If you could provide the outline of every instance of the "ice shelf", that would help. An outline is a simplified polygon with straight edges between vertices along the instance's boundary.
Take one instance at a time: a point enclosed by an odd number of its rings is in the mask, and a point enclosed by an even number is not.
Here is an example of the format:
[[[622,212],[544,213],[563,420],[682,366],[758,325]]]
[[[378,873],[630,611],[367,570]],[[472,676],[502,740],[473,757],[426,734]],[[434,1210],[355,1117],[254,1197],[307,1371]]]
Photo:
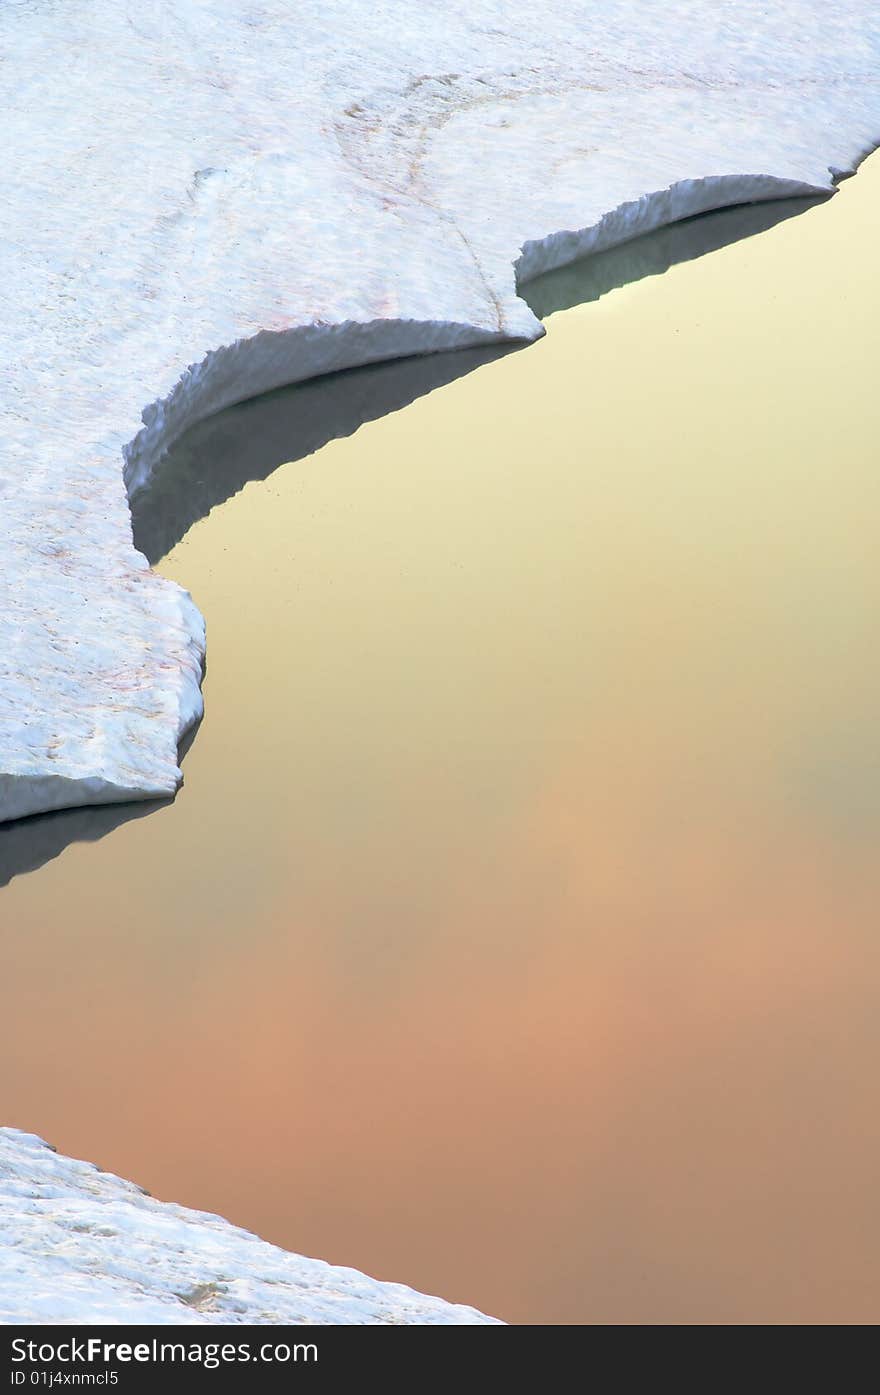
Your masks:
[[[0,347],[0,820],[71,805],[170,795],[179,786],[178,740],[200,715],[204,625],[190,596],[154,573],[132,543],[128,498],[148,488],[155,464],[184,429],[228,404],[317,374],[401,355],[538,337],[543,327],[517,293],[517,283],[685,216],[734,203],[826,191],[880,141],[880,10],[874,0],[795,0],[777,7],[760,0],[549,0],[539,8],[519,0],[161,0],[144,8],[109,0],[21,1],[0,7],[4,149]]]

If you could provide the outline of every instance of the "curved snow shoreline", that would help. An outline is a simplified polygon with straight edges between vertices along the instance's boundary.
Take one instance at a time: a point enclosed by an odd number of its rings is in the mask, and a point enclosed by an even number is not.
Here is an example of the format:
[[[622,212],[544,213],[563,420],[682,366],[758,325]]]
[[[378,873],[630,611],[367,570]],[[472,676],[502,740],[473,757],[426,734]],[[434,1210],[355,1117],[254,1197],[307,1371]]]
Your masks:
[[[401,1284],[381,1282],[356,1271],[283,1251],[217,1217],[153,1199],[136,1185],[59,1154],[39,1138],[14,1129],[0,1128],[0,1323],[13,1324],[69,1323],[192,1324],[290,1323],[329,1324],[492,1324],[498,1322],[474,1309],[421,1294]]]
[[[200,364],[189,365],[168,397],[143,409],[144,427],[124,450],[124,478],[130,502],[149,486],[157,464],[188,429],[225,408],[280,388],[346,370],[419,355],[499,344],[538,341],[547,331],[524,301],[521,332],[511,334],[456,322],[352,321],[337,325],[312,324],[277,333],[261,331],[253,338],[212,350]],[[513,265],[517,291],[538,277],[687,218],[738,205],[787,198],[834,194],[841,173],[829,167],[830,183],[824,186],[777,178],[771,175],[710,177],[683,181],[612,209],[593,225],[573,231],[564,229],[525,243]],[[189,670],[181,687],[181,717],[175,736],[178,746],[204,714],[200,688],[206,650],[204,621],[187,591],[182,591],[182,606],[191,612],[191,631],[201,664],[196,688]],[[63,801],[40,802],[28,813],[83,804],[154,798],[160,793],[175,793],[184,778],[178,768],[173,790],[122,791],[90,781],[71,787]],[[22,816],[4,813],[0,796],[0,820]],[[860,160],[845,175],[856,174]],[[526,313],[534,324],[526,326]]]
[[[187,366],[170,394],[143,408],[143,428],[124,449],[124,478],[130,500],[148,485],[157,463],[186,430],[227,407],[274,390],[349,369],[419,355],[521,341],[534,342],[547,331],[522,298],[515,332],[447,321],[378,320],[337,324],[311,323],[281,332],[260,331],[252,338],[214,349],[199,363]],[[683,180],[668,188],[649,193],[605,213],[598,222],[576,230],[563,229],[524,243],[512,265],[517,290],[541,275],[688,218],[737,205],[780,199],[834,194],[836,177],[829,168],[830,182],[821,186],[763,175],[750,176],[730,175]]]
[[[10,365],[0,423],[0,821],[78,804],[167,797],[180,785],[177,743],[200,716],[204,624],[190,596],[150,570],[132,544],[128,499],[147,487],[158,459],[187,427],[236,401],[320,374],[405,355],[534,339],[544,331],[516,289],[541,273],[701,211],[757,200],[828,192],[880,139],[880,23],[869,0],[845,0],[831,12],[817,0],[798,0],[780,17],[757,0],[733,0],[721,13],[709,0],[661,0],[648,8],[617,0],[549,1],[538,35],[525,0],[382,0],[365,15],[354,0],[303,1],[267,0],[257,9],[222,0],[162,1],[136,29],[110,0],[70,0],[62,25],[36,6],[0,11],[10,149],[21,152],[0,217],[13,262],[1,288],[0,357]]]
[[[604,214],[598,222],[578,230],[560,230],[525,243],[515,266],[518,287],[548,272],[560,269],[587,256],[609,250],[645,234],[701,214],[739,205],[780,199],[833,194],[840,174],[829,169],[829,183],[819,185],[767,175],[723,175],[681,180],[672,186],[646,194],[638,200],[624,203]],[[847,172],[854,174],[869,150]]]

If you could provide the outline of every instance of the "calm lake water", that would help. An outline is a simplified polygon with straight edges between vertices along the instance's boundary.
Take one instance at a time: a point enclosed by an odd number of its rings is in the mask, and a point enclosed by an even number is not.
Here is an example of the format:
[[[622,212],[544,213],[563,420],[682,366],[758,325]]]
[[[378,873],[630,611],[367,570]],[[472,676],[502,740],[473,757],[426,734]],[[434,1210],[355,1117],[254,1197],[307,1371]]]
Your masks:
[[[208,619],[207,716],[185,761],[186,785],[173,806],[42,820],[0,832],[0,867],[17,874],[0,893],[0,1117],[169,1198],[220,1213],[278,1243],[526,1322],[878,1321],[880,1317],[880,780],[878,246],[880,167],[876,158],[832,200],[768,231],[550,318],[545,341],[496,360],[247,487],[193,527],[159,565],[191,590]],[[348,375],[352,422],[379,409],[392,380]],[[304,408],[318,440],[337,405]]]

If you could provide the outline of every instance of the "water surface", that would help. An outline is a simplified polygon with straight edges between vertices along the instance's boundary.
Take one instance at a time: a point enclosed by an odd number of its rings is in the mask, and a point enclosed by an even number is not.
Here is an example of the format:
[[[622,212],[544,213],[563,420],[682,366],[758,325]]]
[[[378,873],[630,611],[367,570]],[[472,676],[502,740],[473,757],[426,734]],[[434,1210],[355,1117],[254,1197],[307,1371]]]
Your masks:
[[[491,363],[248,487],[195,524],[160,567],[191,589],[208,620],[207,716],[186,760],[186,786],[176,802],[79,844],[0,890],[0,1116],[175,1200],[219,1212],[277,1242],[525,1322],[877,1321],[880,1316],[880,1123],[876,1103],[880,1040],[880,711],[877,235],[880,169],[874,160],[831,201],[767,232],[550,318],[545,341]],[[51,855],[56,824],[35,821],[0,838],[43,841],[30,864]]]

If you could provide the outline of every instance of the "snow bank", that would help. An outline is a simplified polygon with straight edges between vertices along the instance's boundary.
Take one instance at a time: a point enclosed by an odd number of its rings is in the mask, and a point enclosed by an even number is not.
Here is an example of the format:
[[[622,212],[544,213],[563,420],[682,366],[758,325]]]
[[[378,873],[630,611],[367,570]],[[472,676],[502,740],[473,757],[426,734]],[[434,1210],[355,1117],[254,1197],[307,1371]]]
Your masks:
[[[11,1129],[0,1129],[0,1323],[353,1323],[482,1324],[495,1322],[473,1309],[422,1295],[399,1284],[378,1282],[354,1270],[333,1266],[281,1250],[215,1216],[156,1201],[136,1186],[87,1164],[58,1155],[39,1138]]]
[[[514,0],[162,0],[137,12],[112,0],[22,1],[0,8],[5,149],[0,340],[0,819],[72,805],[169,795],[179,784],[177,741],[199,716],[204,626],[188,594],[154,574],[132,544],[127,494],[148,488],[158,458],[184,429],[227,404],[314,374],[399,355],[536,338],[542,327],[515,290],[517,282],[698,211],[744,201],[825,191],[880,140],[880,12],[873,0],[798,0],[776,7],[759,0],[549,0],[540,8]]]

